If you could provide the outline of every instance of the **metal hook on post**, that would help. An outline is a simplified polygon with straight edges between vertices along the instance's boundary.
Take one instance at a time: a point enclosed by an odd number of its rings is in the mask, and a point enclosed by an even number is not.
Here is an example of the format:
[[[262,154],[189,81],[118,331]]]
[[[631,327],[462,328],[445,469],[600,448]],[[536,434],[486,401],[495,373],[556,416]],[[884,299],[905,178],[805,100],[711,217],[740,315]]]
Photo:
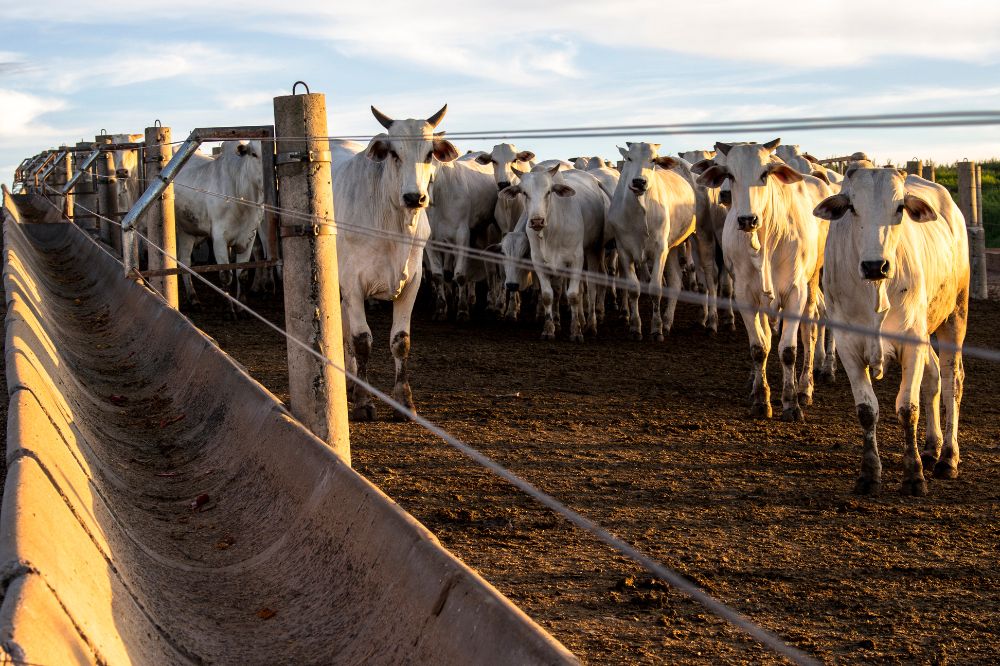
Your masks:
[[[102,128],[100,131],[100,135],[105,135],[105,137],[108,133],[106,129]]]
[[[299,94],[296,91],[298,86],[301,85],[305,88],[306,94],[311,94],[308,85],[303,81],[300,80],[293,83],[292,94],[293,95]]]
[[[157,119],[154,122],[154,127],[159,128],[163,127],[162,126],[161,120]]]

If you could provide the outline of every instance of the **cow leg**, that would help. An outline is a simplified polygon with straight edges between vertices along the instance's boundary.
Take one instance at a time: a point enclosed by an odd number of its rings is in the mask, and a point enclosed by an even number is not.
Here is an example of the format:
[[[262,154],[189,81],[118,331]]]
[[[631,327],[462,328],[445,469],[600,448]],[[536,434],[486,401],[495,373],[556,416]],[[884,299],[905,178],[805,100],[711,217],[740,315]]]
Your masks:
[[[745,309],[740,311],[749,339],[752,370],[751,402],[750,413],[753,418],[769,418],[773,415],[770,403],[770,391],[766,376],[766,363],[771,344],[771,334],[766,317],[759,317],[755,311]],[[742,289],[739,298],[742,303],[751,303],[756,301],[746,289]]]
[[[540,302],[543,313],[543,330],[541,336],[541,340],[551,340],[555,339],[556,329],[553,312],[554,307],[557,311],[559,305],[557,301],[554,303],[555,294],[550,276],[536,267],[535,271],[540,290]]]
[[[432,320],[437,321],[443,321],[447,320],[448,310],[448,301],[443,268],[443,264],[440,252],[429,248],[425,248],[425,254],[430,271],[430,280],[432,291],[435,296],[435,310],[432,316]]]
[[[835,383],[837,362],[836,345],[836,339],[833,332],[829,327],[825,327],[826,334],[825,337],[825,357],[822,364],[820,375],[824,383],[831,384]]]
[[[677,302],[677,294],[681,291],[682,281],[681,272],[678,262],[679,255],[675,251],[671,251],[668,256],[666,268],[667,286],[669,290],[666,300],[666,305],[663,315],[663,326],[666,334],[669,334],[672,328]]]
[[[804,420],[798,398],[797,385],[795,369],[798,331],[801,323],[797,320],[782,319],[781,324],[781,335],[779,341],[779,354],[782,366],[782,421],[803,422]],[[787,311],[801,315],[809,310],[803,286],[797,286],[791,291],[786,299],[784,307]],[[808,340],[804,340],[805,346],[809,345]],[[811,357],[807,360],[811,363]]]
[[[364,299],[360,294],[350,293],[342,295],[342,309],[348,318],[345,324],[348,329],[347,339],[349,352],[354,360],[347,365],[355,367],[355,376],[363,382],[368,383],[368,365],[372,347],[372,334],[366,320],[364,305]],[[355,421],[369,421],[374,420],[376,412],[372,396],[366,388],[356,381],[353,387],[353,407],[349,418]]]
[[[191,266],[191,258],[195,242],[195,237],[180,231],[177,234],[177,257],[179,262],[187,266]],[[186,270],[182,274],[182,278],[185,294],[185,299],[188,305],[192,307],[200,306],[200,302],[194,289],[191,275]]]
[[[807,288],[807,298],[803,313],[807,320],[799,320],[798,324],[802,332],[803,352],[804,356],[801,373],[798,380],[798,400],[801,405],[809,406],[813,404],[814,382],[814,360],[819,329],[816,321],[818,314],[818,310],[816,298],[818,285],[810,284]]]
[[[505,314],[505,318],[509,321],[517,321],[519,315],[521,300],[521,296],[520,291],[516,290],[507,292],[507,306]]]
[[[734,291],[733,281],[733,277],[729,270],[723,267],[719,271],[719,296],[723,301],[724,305],[720,317],[720,322],[723,327],[727,327],[731,330],[735,330],[736,326],[735,316],[732,305],[732,299]]]
[[[467,280],[468,268],[468,253],[467,249],[470,245],[471,232],[467,224],[456,224],[456,230],[454,242],[456,246],[455,253],[453,280],[460,286],[464,286]]]
[[[561,332],[561,315],[563,299],[563,295],[565,288],[563,278],[557,276],[552,278],[552,285],[554,296],[554,303],[552,312],[556,335]]]
[[[864,439],[860,474],[855,484],[854,493],[861,495],[877,495],[881,487],[881,474],[882,468],[877,445],[876,432],[879,410],[877,398],[873,389],[867,365],[864,341],[851,339],[855,344],[847,344],[847,350],[842,359],[845,370],[850,382],[859,422],[863,430]]]
[[[718,295],[719,277],[715,259],[715,240],[701,230],[696,230],[697,234],[695,241],[698,252],[698,266],[701,281],[705,286],[706,299],[703,308],[703,314],[702,325],[713,333],[717,333],[719,320],[718,303]]]
[[[940,363],[942,388],[945,416],[944,441],[940,457],[933,468],[933,477],[941,479],[957,479],[960,460],[958,438],[958,428],[960,407],[963,393],[965,373],[961,351],[953,351],[953,346],[960,347],[964,342],[966,324],[965,315],[967,304],[959,308],[937,331],[938,338],[941,343]]]
[[[414,305],[421,281],[421,275],[419,271],[406,285],[399,296],[393,303],[393,315],[392,332],[390,338],[390,345],[395,364],[395,378],[392,397],[412,413],[416,412],[409,383],[408,366],[408,360],[410,349],[410,324]],[[396,412],[393,417],[402,420],[407,416]]]
[[[917,445],[917,426],[919,418],[919,399],[920,383],[924,373],[926,350],[924,346],[908,345],[903,347],[900,357],[900,363],[902,367],[902,379],[896,401],[896,413],[903,431],[903,481],[900,491],[903,495],[924,496],[927,492],[927,486],[923,474],[923,468]]]
[[[245,292],[246,282],[248,281],[249,273],[246,269],[236,269],[235,273],[236,291],[236,295],[237,301],[245,303],[247,299]],[[242,247],[236,247],[236,263],[245,263],[249,261],[253,252],[255,238],[251,238],[249,243]],[[233,310],[234,315],[238,314],[238,310]]]
[[[651,314],[651,325],[650,332],[652,340],[658,342],[663,341],[663,320],[661,312],[661,306],[663,294],[663,279],[670,252],[669,248],[662,248],[651,253],[653,257],[653,265],[649,280],[649,292],[652,303]],[[680,248],[676,248],[679,253]]]
[[[927,348],[927,357],[921,384],[921,408],[924,412],[926,425],[925,442],[921,457],[922,466],[926,469],[934,468],[942,450],[943,436],[940,419],[941,379],[940,363],[937,353],[931,348]]]
[[[569,308],[570,326],[569,339],[573,342],[583,342],[582,324],[584,319],[581,286],[582,256],[565,265],[571,272],[566,291]]]

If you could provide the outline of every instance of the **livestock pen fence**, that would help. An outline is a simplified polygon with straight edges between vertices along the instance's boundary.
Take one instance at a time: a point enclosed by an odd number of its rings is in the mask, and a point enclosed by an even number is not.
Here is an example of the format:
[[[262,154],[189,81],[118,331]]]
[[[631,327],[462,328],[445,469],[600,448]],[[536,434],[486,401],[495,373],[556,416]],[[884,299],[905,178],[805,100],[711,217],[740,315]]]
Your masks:
[[[507,469],[421,415],[415,413],[345,368],[340,316],[336,239],[338,233],[367,235],[412,243],[412,236],[368,227],[355,221],[333,218],[329,140],[335,137],[327,133],[325,98],[309,93],[275,98],[275,126],[197,129],[183,142],[171,141],[169,127],[148,127],[144,143],[115,143],[103,132],[93,143],[47,151],[24,161],[16,173],[17,190],[45,196],[51,209],[96,244],[121,259],[126,278],[144,280],[173,307],[177,308],[177,274],[188,274],[287,339],[292,413],[347,461],[351,459],[347,423],[347,378],[391,407],[558,514],[588,532],[781,655],[799,663],[814,663],[814,659],[709,595],[682,576]],[[262,262],[191,267],[177,261],[171,181],[202,142],[228,139],[256,139],[262,141],[265,191],[263,202],[248,201],[195,187],[201,194],[263,211],[274,255]],[[620,136],[628,133],[689,135],[842,128],[1000,124],[1000,113],[873,116],[699,124],[470,132],[454,133],[449,137],[473,140],[536,139],[582,136]],[[203,277],[203,271],[282,265],[287,326],[283,329]],[[854,324],[785,313],[687,290],[667,289],[662,293],[696,305],[715,304],[824,326],[918,346],[927,341]],[[141,180],[149,186],[130,211],[117,211],[111,153],[117,150],[143,151]],[[504,260],[493,253],[431,238],[425,246],[454,254],[463,253],[497,266]],[[594,284],[631,290],[632,285],[616,276],[584,271],[584,276]],[[1000,362],[1000,351],[964,347],[964,354]],[[140,270],[136,242],[145,243],[150,269]],[[522,268],[533,268],[528,259],[515,260]],[[570,277],[570,270],[554,269],[552,274]],[[146,214],[146,234],[136,224]],[[651,286],[642,285],[639,290],[652,296]],[[172,157],[168,146],[181,144]]]

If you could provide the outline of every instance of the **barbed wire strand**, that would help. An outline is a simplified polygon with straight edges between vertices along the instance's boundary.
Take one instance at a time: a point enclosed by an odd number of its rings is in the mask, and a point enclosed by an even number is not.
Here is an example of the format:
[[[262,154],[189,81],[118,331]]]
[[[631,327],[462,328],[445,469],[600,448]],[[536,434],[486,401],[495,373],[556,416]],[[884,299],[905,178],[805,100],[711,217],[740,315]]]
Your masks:
[[[713,613],[749,635],[766,647],[797,664],[819,665],[818,661],[804,652],[784,642],[781,638],[756,624],[745,615],[716,599],[673,569],[652,558],[590,519],[559,501],[421,415],[410,410],[387,394],[314,349],[311,345],[294,337],[268,319],[215,285],[154,243],[136,229],[135,234],[151,248],[176,262],[180,268],[206,285],[212,290],[324,364],[347,377],[400,414],[416,423],[444,441],[481,466],[486,468],[577,527],[592,534],[607,545],[640,565]],[[84,210],[120,227],[120,223],[81,206]],[[94,244],[101,245],[77,225],[73,226]]]

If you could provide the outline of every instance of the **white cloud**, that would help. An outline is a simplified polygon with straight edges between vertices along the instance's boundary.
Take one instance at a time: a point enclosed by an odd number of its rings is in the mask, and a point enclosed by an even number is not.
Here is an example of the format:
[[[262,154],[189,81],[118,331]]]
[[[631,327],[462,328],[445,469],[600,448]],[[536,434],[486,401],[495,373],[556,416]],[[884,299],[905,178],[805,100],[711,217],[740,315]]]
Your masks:
[[[63,109],[67,104],[59,98],[42,97],[11,89],[0,89],[0,108],[3,112],[0,116],[0,139],[8,140],[18,138],[41,135],[52,135],[56,130],[38,121],[40,117],[47,113]]]

